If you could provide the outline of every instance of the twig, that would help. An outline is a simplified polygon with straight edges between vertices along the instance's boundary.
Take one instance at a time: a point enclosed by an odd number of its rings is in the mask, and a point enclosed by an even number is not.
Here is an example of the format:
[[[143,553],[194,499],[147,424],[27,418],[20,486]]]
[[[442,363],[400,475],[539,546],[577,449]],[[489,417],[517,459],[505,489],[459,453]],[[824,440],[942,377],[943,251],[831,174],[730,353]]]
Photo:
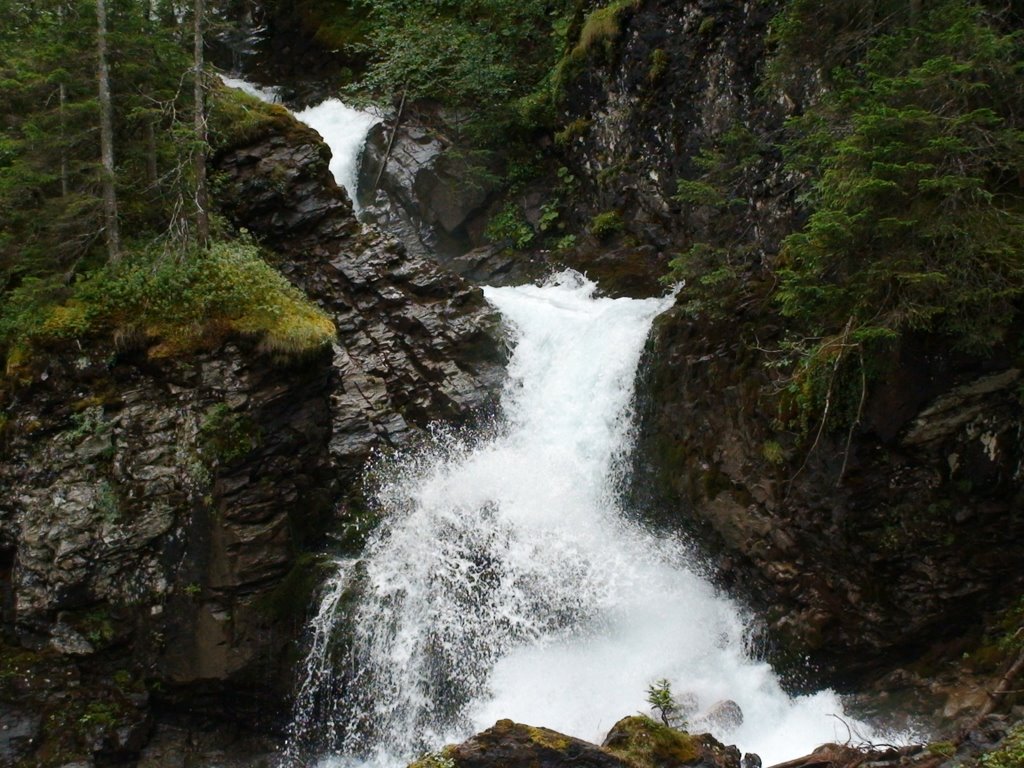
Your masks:
[[[407,93],[407,89],[404,89],[389,142],[371,192],[375,193],[379,187],[380,182],[391,154],[394,143],[400,123],[406,100]]]
[[[855,418],[851,423],[848,433],[845,448],[842,466],[836,484],[837,488],[841,486],[847,469],[849,457],[854,431],[861,421],[866,395],[866,374],[863,357],[863,349],[858,346],[858,353],[860,362],[861,382],[861,390],[857,413]]]

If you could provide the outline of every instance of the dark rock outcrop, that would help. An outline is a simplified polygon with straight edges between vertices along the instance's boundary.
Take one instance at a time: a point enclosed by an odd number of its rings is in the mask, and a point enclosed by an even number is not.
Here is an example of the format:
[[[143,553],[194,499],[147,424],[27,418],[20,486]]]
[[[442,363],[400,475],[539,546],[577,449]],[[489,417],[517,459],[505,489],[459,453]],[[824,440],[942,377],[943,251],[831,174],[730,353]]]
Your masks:
[[[474,736],[462,744],[444,748],[440,753],[429,755],[413,764],[409,768],[437,768],[441,765],[453,765],[457,768],[554,768],[568,764],[597,768],[681,768],[686,765],[695,768],[739,768],[740,757],[736,747],[726,747],[707,734],[693,735],[660,724],[646,717],[632,716],[621,720],[613,726],[601,747],[548,729],[516,723],[511,720],[500,720],[493,727]]]
[[[274,253],[283,272],[329,311],[339,331],[334,348],[301,360],[273,359],[242,338],[187,359],[160,359],[141,349],[98,348],[50,357],[35,379],[17,391],[0,458],[0,576],[3,588],[4,669],[18,669],[24,685],[0,685],[0,707],[6,714],[4,754],[121,761],[140,753],[156,720],[179,719],[186,730],[197,722],[233,720],[242,728],[274,733],[287,712],[294,661],[327,530],[341,527],[361,508],[358,474],[373,448],[400,444],[432,419],[466,420],[488,404],[502,373],[492,314],[478,290],[428,261],[410,258],[399,244],[375,231],[360,231],[345,195],[329,176],[327,151],[315,133],[296,124],[214,158],[224,213]]]
[[[379,123],[368,135],[359,175],[359,196],[365,207],[363,217],[398,235],[411,251],[435,256],[444,262],[484,243],[483,231],[488,207],[501,185],[494,159],[472,162],[464,152],[458,152],[437,132],[412,122],[400,122],[396,130],[391,123]],[[433,123],[442,119],[433,115]]]

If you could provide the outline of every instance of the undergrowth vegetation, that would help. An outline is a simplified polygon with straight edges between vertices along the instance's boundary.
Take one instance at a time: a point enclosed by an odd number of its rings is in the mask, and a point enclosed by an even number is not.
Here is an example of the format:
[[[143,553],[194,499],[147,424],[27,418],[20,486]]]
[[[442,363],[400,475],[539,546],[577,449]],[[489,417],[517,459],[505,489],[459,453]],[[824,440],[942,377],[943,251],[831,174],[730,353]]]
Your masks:
[[[242,241],[213,242],[209,249],[170,253],[159,247],[138,250],[119,264],[102,266],[83,275],[68,286],[38,278],[26,279],[19,288],[9,291],[0,314],[0,349],[7,351],[7,373],[15,373],[39,349],[67,342],[87,340],[102,336],[121,345],[145,345],[151,357],[164,357],[216,346],[232,334],[257,337],[261,349],[273,354],[296,355],[318,348],[335,337],[333,322],[265,261],[255,245]]]
[[[180,354],[216,345],[231,335],[252,336],[263,350],[276,355],[299,354],[318,347],[334,336],[333,323],[265,261],[256,246],[215,221],[213,242],[207,247],[197,225],[196,153],[224,151],[273,133],[303,130],[285,111],[204,79],[209,104],[210,145],[194,136],[191,75],[191,20],[166,2],[154,0],[145,13],[131,0],[108,2],[112,84],[111,115],[117,162],[113,182],[120,203],[115,210],[123,241],[116,259],[104,246],[106,223],[102,214],[100,151],[96,133],[101,111],[96,96],[96,13],[92,2],[73,4],[51,0],[32,4],[0,2],[0,111],[5,116],[0,136],[0,353],[7,374],[24,372],[42,349],[84,348],[90,340],[145,348],[154,357]]]
[[[766,285],[764,301],[783,315],[785,336],[769,359],[784,383],[779,411],[782,424],[807,434],[824,428],[847,429],[859,422],[867,388],[887,373],[893,351],[911,334],[926,335],[959,352],[982,357],[1015,341],[1024,291],[1024,52],[1019,17],[1003,4],[950,0],[920,7],[896,0],[867,4],[845,0],[834,4],[790,0],[773,22],[770,40],[774,48],[763,89],[765,96],[799,90],[810,72],[820,72],[821,89],[775,137],[757,137],[738,125],[715,138],[692,160],[699,174],[679,180],[676,198],[682,209],[682,227],[705,235],[672,261],[669,280],[687,280],[687,306],[693,313],[724,318],[745,302],[758,281]],[[764,253],[764,244],[745,236],[748,201],[736,195],[745,179],[758,176],[761,159],[781,153],[793,178],[801,179],[805,223],[782,240],[778,257]]]
[[[1024,201],[1019,169],[1024,166],[1024,39],[1019,31],[1003,31],[999,18],[975,4],[956,0],[935,6],[909,24],[870,39],[859,62],[831,73],[832,87],[819,103],[789,124],[790,138],[785,147],[791,166],[813,179],[808,201],[812,212],[804,228],[783,240],[775,300],[802,336],[791,348],[797,358],[799,395],[821,410],[832,386],[823,381],[845,367],[871,370],[867,359],[910,332],[920,331],[943,335],[952,346],[980,355],[1004,341],[1024,295]]]

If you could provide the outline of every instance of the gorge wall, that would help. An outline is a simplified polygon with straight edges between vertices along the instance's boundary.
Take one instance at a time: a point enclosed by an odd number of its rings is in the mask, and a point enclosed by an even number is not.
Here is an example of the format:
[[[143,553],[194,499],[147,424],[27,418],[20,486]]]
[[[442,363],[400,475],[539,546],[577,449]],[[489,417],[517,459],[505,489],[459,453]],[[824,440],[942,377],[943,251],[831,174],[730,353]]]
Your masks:
[[[247,732],[279,733],[287,714],[308,600],[319,582],[317,558],[326,534],[352,548],[371,525],[361,499],[360,472],[372,449],[401,445],[432,419],[464,420],[485,410],[502,371],[492,315],[480,292],[429,261],[408,257],[395,241],[375,230],[360,232],[345,194],[328,172],[329,153],[316,134],[278,110],[271,127],[223,147],[214,161],[223,212],[273,253],[283,271],[328,310],[339,331],[336,345],[307,359],[277,359],[242,337],[188,359],[161,358],[153,346],[126,339],[120,346],[56,352],[39,362],[14,393],[16,418],[6,426],[0,470],[5,492],[0,500],[0,560],[3,590],[3,736],[0,740],[0,762],[55,765],[77,760],[124,760],[140,754],[159,723],[161,735],[148,751],[187,752],[180,729],[236,722]]]
[[[117,762],[223,747],[233,731],[279,733],[286,713],[307,600],[319,578],[317,551],[357,548],[370,525],[358,478],[372,450],[405,444],[431,419],[463,421],[487,409],[502,372],[495,320],[478,289],[372,226],[361,231],[327,169],[327,151],[316,135],[279,112],[272,126],[223,146],[214,161],[223,216],[272,251],[281,271],[329,311],[339,331],[337,344],[308,359],[276,359],[244,337],[186,359],[163,358],[137,340],[52,353],[16,389],[0,455],[0,588],[3,594],[0,763]],[[946,687],[944,664],[988,644],[975,669],[989,682],[1007,658],[987,633],[1021,593],[1024,546],[1024,451],[1021,355],[1009,346],[979,357],[952,351],[937,337],[912,333],[891,349],[887,376],[866,388],[856,428],[800,435],[780,423],[779,391],[789,384],[775,364],[785,324],[768,295],[782,237],[803,223],[802,178],[786,167],[774,141],[787,117],[800,113],[822,84],[811,68],[784,89],[764,89],[768,27],[778,3],[645,0],[621,5],[615,32],[590,50],[566,84],[558,137],[537,140],[578,183],[564,207],[582,242],[560,254],[471,254],[459,269],[489,282],[565,263],[587,270],[610,293],[657,293],[671,257],[702,241],[725,243],[745,253],[739,288],[715,314],[696,315],[681,302],[656,324],[643,380],[633,502],[659,524],[687,530],[701,546],[720,585],[746,598],[764,618],[773,659],[816,684],[902,686],[938,694],[950,718],[985,702],[983,688]],[[480,242],[494,191],[460,187],[461,167],[450,158],[416,190],[417,142],[437,167],[443,144],[408,128],[406,147],[390,160],[385,183],[417,193],[405,201],[416,237],[423,222],[452,236],[454,250]],[[736,141],[742,127],[742,160],[727,167],[729,196],[740,203],[727,216],[678,198],[678,181],[700,176],[699,155]],[[287,73],[296,75],[324,49],[310,44],[291,11],[282,11],[269,48],[280,62],[303,46]],[[622,226],[608,241],[582,234],[604,213]],[[319,72],[299,100],[325,87]],[[377,163],[386,144],[382,128],[374,143]],[[579,17],[600,4],[579,3]]]
[[[573,127],[562,158],[580,182],[577,213],[580,226],[603,212],[616,212],[624,224],[612,257],[592,257],[593,273],[609,275],[608,288],[624,264],[665,273],[667,259],[699,242],[712,242],[745,254],[738,291],[724,294],[718,312],[688,312],[684,286],[678,308],[659,319],[649,351],[635,496],[670,525],[684,525],[710,549],[721,583],[748,595],[763,612],[780,661],[809,658],[839,684],[916,659],[948,641],[938,657],[955,658],[981,636],[982,615],[1006,606],[1020,594],[1024,496],[1019,354],[1005,348],[979,357],[953,351],[939,338],[912,334],[890,351],[886,376],[866,389],[860,421],[853,430],[827,430],[802,438],[783,425],[779,394],[789,384],[777,368],[785,321],[769,297],[782,237],[802,225],[801,176],[786,168],[777,140],[786,118],[800,113],[820,87],[820,73],[810,68],[783,87],[766,86],[768,26],[779,6],[773,3],[665,2],[654,0],[626,7],[616,40],[593,53],[567,90],[564,122]],[[701,152],[724,151],[730,211],[679,200],[677,181],[702,177]]]

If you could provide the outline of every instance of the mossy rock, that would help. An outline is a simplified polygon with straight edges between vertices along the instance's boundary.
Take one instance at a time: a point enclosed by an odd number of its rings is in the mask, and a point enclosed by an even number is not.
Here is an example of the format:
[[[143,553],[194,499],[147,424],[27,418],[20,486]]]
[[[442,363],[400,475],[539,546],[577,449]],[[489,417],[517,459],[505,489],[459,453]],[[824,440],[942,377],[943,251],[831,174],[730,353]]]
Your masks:
[[[740,755],[736,747],[726,747],[708,734],[693,735],[658,722],[646,716],[637,715],[624,718],[613,726],[605,740],[602,748],[634,768],[678,768],[682,766],[706,766],[710,768],[739,768]]]
[[[475,736],[459,746],[445,748],[442,760],[456,768],[554,768],[570,764],[585,766],[589,768],[630,768],[630,764],[600,747],[549,729],[516,723],[510,720],[500,720],[491,728]]]
[[[225,86],[217,86],[211,92],[209,113],[211,146],[216,153],[222,153],[261,141],[273,135],[280,135],[297,144],[319,142],[319,137],[314,130],[299,121],[283,106],[267,103],[243,91]]]

